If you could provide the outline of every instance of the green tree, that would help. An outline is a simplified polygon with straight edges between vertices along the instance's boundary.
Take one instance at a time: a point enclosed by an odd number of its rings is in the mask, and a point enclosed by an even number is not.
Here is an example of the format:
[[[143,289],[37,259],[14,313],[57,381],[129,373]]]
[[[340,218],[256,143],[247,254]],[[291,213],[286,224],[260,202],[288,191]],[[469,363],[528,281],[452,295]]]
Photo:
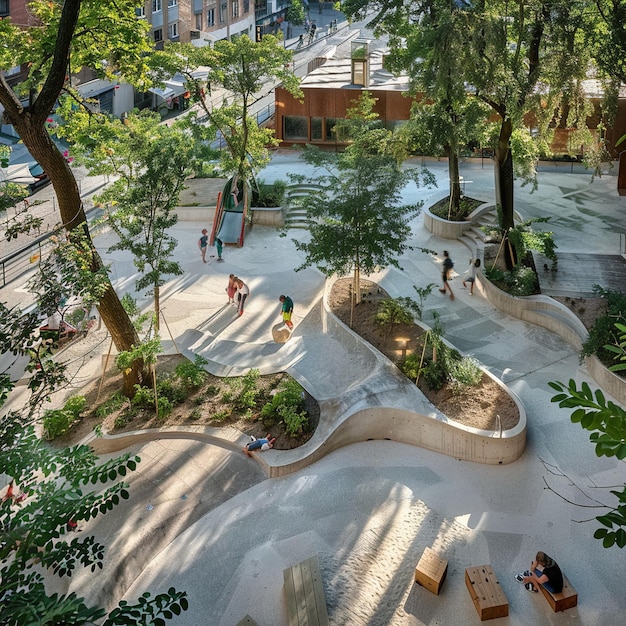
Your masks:
[[[418,186],[421,180],[431,185],[434,181],[427,171],[402,170],[401,164],[406,155],[406,147],[396,135],[382,126],[373,110],[375,101],[368,92],[364,92],[353,108],[348,111],[346,120],[337,123],[336,131],[342,139],[351,141],[342,154],[325,152],[308,145],[302,154],[305,161],[318,169],[312,175],[296,177],[299,181],[318,186],[318,191],[306,197],[303,204],[312,220],[310,242],[294,241],[297,248],[307,255],[299,270],[314,265],[328,276],[335,274],[344,275],[353,270],[353,293],[356,297],[356,303],[360,302],[360,273],[372,273],[378,267],[399,266],[398,257],[411,247],[406,243],[411,231],[409,221],[419,213],[421,204],[399,205],[401,189],[412,179]]]
[[[578,423],[584,429],[591,432],[589,439],[595,446],[596,456],[615,457],[621,461],[626,460],[626,411],[614,402],[607,400],[601,390],[592,391],[588,384],[583,382],[579,389],[574,380],[570,380],[567,386],[559,382],[549,382],[550,387],[559,393],[552,397],[552,402],[558,403],[561,408],[574,409],[571,415],[572,423]],[[621,491],[610,489],[609,493],[616,498],[617,503],[612,505],[599,503],[593,508],[603,508],[607,512],[595,518],[603,526],[595,531],[594,538],[602,540],[605,549],[616,545],[622,549],[626,544],[626,484]]]
[[[302,0],[291,0],[287,9],[286,16],[287,21],[291,24],[300,25],[304,23],[306,15],[305,14],[305,9]]]
[[[133,261],[141,275],[136,284],[136,289],[153,297],[156,333],[160,324],[160,288],[165,282],[165,276],[182,275],[183,269],[171,258],[178,242],[167,232],[179,219],[174,211],[187,178],[196,170],[201,170],[202,161],[211,153],[201,142],[197,142],[177,124],[170,127],[159,124],[159,114],[149,112],[131,113],[124,122],[105,116],[95,116],[85,111],[73,112],[65,109],[68,121],[60,132],[74,143],[73,154],[89,168],[90,173],[114,174],[117,178],[98,199],[111,207],[104,219],[114,230],[120,239],[109,250],[129,250],[133,255]]]
[[[88,235],[86,217],[76,180],[65,158],[58,149],[47,130],[46,123],[61,93],[68,90],[80,102],[80,98],[71,85],[71,75],[84,67],[94,68],[102,76],[113,78],[120,75],[139,84],[146,74],[146,57],[151,47],[146,35],[147,26],[144,20],[137,20],[135,13],[136,2],[129,0],[67,0],[61,3],[36,0],[28,4],[29,10],[40,22],[39,27],[27,29],[14,25],[8,19],[0,20],[0,70],[6,70],[21,64],[28,67],[28,78],[13,89],[7,82],[4,73],[0,71],[0,100],[6,119],[12,124],[31,154],[41,165],[50,178],[57,198],[63,226],[70,232],[79,227]],[[110,285],[99,302],[99,311],[118,349],[123,350],[133,345],[139,337]],[[125,389],[131,389],[139,381],[142,365],[139,361],[126,374]],[[95,250],[92,256],[92,269],[97,272],[103,265]]]
[[[0,424],[0,466],[14,489],[13,496],[0,503],[0,621],[7,626],[102,623],[107,626],[115,625],[164,624],[166,619],[187,609],[186,593],[171,589],[152,598],[146,593],[134,604],[122,602],[108,614],[102,607],[90,606],[74,593],[65,594],[49,592],[49,576],[69,577],[79,568],[90,568],[93,573],[102,566],[105,547],[86,532],[70,538],[68,522],[83,522],[113,510],[120,501],[129,497],[127,486],[119,480],[135,469],[140,459],[129,454],[103,462],[85,444],[63,449],[46,446],[37,435],[35,425],[43,404],[66,379],[63,364],[44,356],[45,346],[36,331],[39,313],[24,313],[19,308],[9,309],[0,303],[0,353],[31,357],[29,388],[34,392],[26,402],[15,401],[11,406],[4,406],[14,386],[5,370],[0,371],[0,409],[4,410]]]
[[[291,69],[293,52],[284,48],[283,44],[275,36],[265,35],[260,42],[254,42],[246,34],[231,41],[223,40],[216,42],[214,46],[196,47],[190,44],[171,43],[166,45],[165,51],[152,54],[150,61],[163,78],[179,72],[185,76],[193,101],[198,103],[213,129],[217,129],[227,147],[221,154],[222,166],[225,171],[237,176],[243,182],[244,196],[244,212],[249,207],[249,187],[256,173],[269,162],[269,146],[277,145],[273,129],[260,127],[250,108],[276,83],[280,82],[294,97],[302,97],[298,79]],[[210,90],[222,87],[226,92],[225,97],[216,104],[211,101]],[[207,74],[199,78],[198,69],[203,67],[208,68]]]

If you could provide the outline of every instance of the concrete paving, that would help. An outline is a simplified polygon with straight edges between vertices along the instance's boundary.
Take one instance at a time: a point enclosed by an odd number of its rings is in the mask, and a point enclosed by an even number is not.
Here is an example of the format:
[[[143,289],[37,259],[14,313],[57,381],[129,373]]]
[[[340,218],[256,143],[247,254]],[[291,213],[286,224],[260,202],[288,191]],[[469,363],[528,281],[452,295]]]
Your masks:
[[[285,625],[286,611],[282,591],[282,569],[315,553],[319,555],[331,624],[446,624],[479,622],[463,580],[465,566],[491,563],[511,604],[507,624],[621,624],[626,606],[621,580],[624,557],[618,549],[605,550],[592,536],[597,523],[577,523],[603,511],[574,507],[562,498],[589,505],[592,497],[611,503],[611,498],[594,487],[626,483],[625,464],[596,457],[586,434],[550,401],[549,380],[591,382],[574,349],[547,331],[501,315],[479,296],[470,297],[456,278],[454,303],[435,292],[426,302],[426,322],[437,312],[444,323],[446,338],[481,361],[522,399],[528,415],[528,446],[522,458],[511,465],[495,467],[463,462],[423,449],[389,441],[368,441],[339,449],[301,471],[280,479],[261,479],[257,464],[244,458],[249,474],[241,467],[242,455],[232,447],[218,454],[207,444],[160,441],[136,449],[149,462],[133,476],[133,497],[111,518],[121,523],[93,520],[85,529],[109,541],[108,576],[133,547],[146,549],[127,597],[175,586],[189,592],[190,610],[174,622],[180,624],[235,625],[248,614],[260,625]],[[336,402],[343,412],[360,403],[381,404],[373,390],[379,381],[371,353],[334,336],[320,323],[319,302],[324,280],[316,270],[293,271],[302,261],[290,238],[307,238],[306,231],[290,231],[288,238],[279,238],[275,230],[254,226],[242,249],[226,248],[223,263],[201,264],[195,242],[204,223],[179,223],[174,232],[180,243],[176,253],[186,273],[165,286],[165,316],[176,340],[189,350],[206,353],[220,373],[237,373],[250,367],[288,368],[326,404]],[[516,189],[517,208],[525,217],[549,212],[560,252],[620,255],[619,232],[624,232],[624,200],[617,195],[614,175],[590,181],[590,176],[559,171],[541,174],[538,192]],[[557,559],[579,593],[579,606],[555,617],[541,595],[529,594],[512,576],[527,567],[538,548]],[[393,296],[413,294],[412,286],[439,281],[440,258],[414,251],[400,259],[403,270],[388,269],[373,277]],[[413,570],[425,546],[432,546],[451,562],[448,577],[438,598],[413,584]],[[465,268],[468,251],[461,242],[439,240],[425,232],[420,216],[412,222],[412,244],[439,251],[449,249],[459,271]],[[294,337],[281,347],[271,342],[271,326],[279,320],[279,293],[287,293],[296,301]],[[463,164],[468,196],[493,200],[493,171],[477,162]],[[224,289],[229,272],[242,276],[252,288],[243,318],[226,306]],[[110,261],[118,291],[133,291],[134,271],[130,257],[107,255],[108,239],[104,235],[96,241]],[[445,163],[429,162],[439,182],[439,189],[405,189],[404,201],[431,200],[446,194],[447,174]],[[262,176],[267,182],[302,170],[293,152],[278,152]],[[160,528],[176,525],[166,541],[152,543],[131,538],[145,522]],[[214,505],[191,515],[183,496],[198,498],[205,488],[217,493],[221,483],[225,497],[216,497]],[[92,597],[99,597],[86,576],[78,575],[70,587]],[[578,284],[559,273],[560,289],[577,295]],[[122,591],[133,578],[129,574],[107,589]],[[572,189],[581,191],[575,203],[564,198]],[[147,509],[155,501],[172,503],[166,507]],[[386,407],[394,394],[392,388],[383,396]],[[585,273],[585,259],[581,259],[578,274]]]

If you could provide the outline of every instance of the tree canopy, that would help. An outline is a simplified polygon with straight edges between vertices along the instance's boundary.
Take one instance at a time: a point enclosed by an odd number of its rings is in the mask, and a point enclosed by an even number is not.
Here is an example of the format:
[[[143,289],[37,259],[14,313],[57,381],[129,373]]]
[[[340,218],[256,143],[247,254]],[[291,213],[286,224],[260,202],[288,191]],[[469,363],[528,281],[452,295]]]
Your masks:
[[[305,261],[298,269],[315,266],[328,276],[335,274],[343,275],[354,271],[354,292],[359,303],[359,277],[361,272],[371,273],[378,267],[399,266],[398,257],[411,247],[407,243],[411,230],[409,221],[419,213],[420,204],[400,205],[401,191],[409,182],[432,184],[433,178],[425,171],[403,170],[401,164],[406,155],[406,147],[402,140],[381,125],[373,111],[375,101],[368,92],[364,92],[348,112],[346,120],[337,122],[335,130],[343,139],[351,142],[342,153],[325,152],[308,145],[303,153],[303,158],[317,169],[309,176],[293,177],[296,182],[305,183],[315,189],[302,201],[312,222],[310,228],[311,238],[310,242],[294,241],[297,248],[306,253]]]

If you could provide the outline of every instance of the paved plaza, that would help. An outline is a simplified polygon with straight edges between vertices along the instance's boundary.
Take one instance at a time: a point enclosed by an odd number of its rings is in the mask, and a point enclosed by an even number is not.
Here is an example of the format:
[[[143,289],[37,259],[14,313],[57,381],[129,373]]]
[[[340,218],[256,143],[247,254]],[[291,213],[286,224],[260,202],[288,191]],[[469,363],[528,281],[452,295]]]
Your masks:
[[[491,563],[510,604],[510,615],[492,623],[521,624],[619,625],[626,613],[626,595],[623,590],[624,554],[617,548],[606,550],[592,537],[596,522],[580,523],[603,511],[572,506],[567,500],[590,505],[584,493],[606,502],[613,501],[601,487],[626,483],[626,464],[596,456],[585,432],[570,422],[569,413],[550,403],[549,380],[592,382],[575,350],[554,334],[499,313],[480,296],[471,297],[456,278],[454,303],[435,292],[426,300],[425,322],[438,312],[448,341],[478,359],[522,399],[528,418],[528,445],[521,459],[509,465],[487,466],[463,461],[417,447],[387,440],[365,441],[335,450],[303,470],[271,480],[237,448],[237,433],[226,432],[218,444],[168,436],[131,448],[144,459],[130,479],[131,499],[110,514],[85,525],[109,547],[102,575],[78,574],[68,588],[104,602],[125,592],[129,598],[174,587],[188,591],[190,609],[172,623],[186,625],[234,626],[248,614],[261,626],[286,625],[282,569],[314,554],[318,554],[331,624],[369,625],[468,624],[480,622],[464,583],[465,567]],[[179,349],[209,357],[211,371],[231,375],[255,366],[267,372],[284,369],[296,376],[323,405],[345,412],[360,406],[393,406],[393,388],[375,393],[378,371],[370,350],[325,326],[320,312],[325,280],[317,270],[293,271],[303,261],[291,239],[310,236],[298,229],[281,238],[273,228],[253,226],[242,248],[225,248],[225,262],[202,264],[196,244],[201,228],[210,226],[210,213],[197,222],[180,222],[175,228],[178,260],[186,272],[163,288],[165,316]],[[541,172],[538,191],[516,187],[516,208],[525,218],[549,214],[559,253],[577,255],[576,272],[562,272],[548,291],[573,295],[594,280],[586,272],[585,254],[621,256],[626,223],[626,201],[617,195],[615,175],[596,178],[556,168]],[[554,556],[580,594],[578,606],[555,616],[541,594],[530,594],[513,577],[527,567],[538,549]],[[413,293],[412,287],[440,281],[440,259],[414,250],[400,258],[401,270],[387,269],[372,277],[393,297]],[[413,583],[413,569],[427,545],[449,560],[449,573],[439,597]],[[426,232],[420,215],[412,221],[412,246],[450,251],[458,272],[465,268],[470,251],[460,242],[440,240]],[[462,164],[467,196],[493,201],[493,172],[488,161]],[[107,254],[112,235],[103,233],[96,241],[111,269],[118,292],[133,292],[135,273],[130,256]],[[286,345],[272,342],[271,327],[279,321],[279,294],[288,293],[295,301],[295,331]],[[224,308],[228,273],[240,275],[252,288],[243,318]],[[438,180],[438,189],[406,188],[403,201],[432,201],[447,194],[447,170],[444,162],[427,162]],[[262,176],[266,182],[303,170],[295,152],[279,150]],[[266,458],[290,452],[269,451]],[[428,404],[414,396],[420,410]]]

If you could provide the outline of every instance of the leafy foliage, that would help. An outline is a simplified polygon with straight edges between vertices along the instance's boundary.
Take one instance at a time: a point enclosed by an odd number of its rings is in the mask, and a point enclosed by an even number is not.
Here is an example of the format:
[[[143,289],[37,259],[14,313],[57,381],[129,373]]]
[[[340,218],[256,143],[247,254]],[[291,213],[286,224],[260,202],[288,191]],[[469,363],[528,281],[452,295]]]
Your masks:
[[[66,433],[75,422],[79,420],[86,405],[86,400],[84,396],[73,396],[67,400],[65,404],[61,409],[49,410],[44,413],[43,420],[43,433],[46,439],[52,440]]]
[[[261,410],[261,414],[264,424],[271,426],[276,420],[284,422],[287,434],[291,436],[297,436],[309,428],[309,422],[307,414],[303,406],[304,391],[301,385],[292,379],[287,379],[282,381],[276,390],[270,402],[266,403]]]
[[[353,293],[359,293],[358,278],[361,272],[370,273],[379,268],[391,265],[399,267],[398,257],[411,247],[406,243],[411,231],[409,221],[419,213],[421,204],[399,206],[400,190],[411,180],[420,185],[420,180],[433,185],[434,179],[426,171],[406,170],[401,169],[401,161],[406,154],[406,147],[399,137],[382,127],[373,110],[375,101],[368,92],[364,92],[348,113],[348,119],[336,126],[337,132],[351,141],[342,154],[325,152],[308,145],[302,154],[306,162],[318,170],[310,176],[292,177],[296,181],[316,185],[318,190],[304,198],[303,205],[312,221],[310,242],[294,241],[297,248],[306,254],[304,261],[297,271],[313,265],[327,276],[335,274],[344,275],[354,270]]]
[[[526,296],[531,295],[536,292],[537,286],[537,278],[534,269],[520,265],[517,265],[511,270],[502,271],[494,267],[487,268],[485,274],[489,280],[508,293],[514,296]]]
[[[253,187],[252,202],[252,206],[259,207],[277,207],[281,206],[284,198],[287,186],[286,182],[282,180],[276,180],[271,184],[265,184],[262,180],[258,180],[255,187]]]
[[[614,457],[622,461],[626,458],[626,411],[614,402],[607,400],[601,390],[592,391],[588,384],[583,382],[579,388],[574,380],[570,379],[568,385],[558,382],[549,382],[549,386],[558,393],[550,399],[562,408],[573,409],[570,420],[591,433],[589,439],[594,444],[597,457]],[[608,490],[617,500],[617,505],[606,506],[609,512],[595,518],[604,526],[595,531],[594,538],[602,540],[605,549],[616,545],[622,549],[626,544],[626,485],[622,491]]]
[[[375,323],[390,333],[393,325],[398,324],[409,324],[414,322],[414,316],[420,316],[421,314],[418,303],[407,297],[400,297],[398,298],[388,298],[380,302],[375,317]]]
[[[207,378],[207,372],[203,368],[208,362],[205,358],[200,355],[196,354],[193,362],[186,360],[175,367],[175,372],[176,376],[182,383],[185,388],[191,390],[195,390],[201,387],[205,382]]]
[[[260,373],[258,369],[251,369],[248,373],[241,377],[229,379],[229,385],[231,389],[229,400],[237,410],[245,410],[254,408],[256,404],[257,398],[260,392],[257,384]]]
[[[605,314],[597,318],[593,326],[589,331],[589,335],[583,344],[580,354],[581,358],[595,354],[608,368],[620,364],[619,352],[608,346],[619,346],[621,342],[619,326],[615,324],[626,325],[626,296],[621,291],[605,289],[599,285],[594,285],[593,289],[596,296],[600,297],[606,301],[607,309]]]

